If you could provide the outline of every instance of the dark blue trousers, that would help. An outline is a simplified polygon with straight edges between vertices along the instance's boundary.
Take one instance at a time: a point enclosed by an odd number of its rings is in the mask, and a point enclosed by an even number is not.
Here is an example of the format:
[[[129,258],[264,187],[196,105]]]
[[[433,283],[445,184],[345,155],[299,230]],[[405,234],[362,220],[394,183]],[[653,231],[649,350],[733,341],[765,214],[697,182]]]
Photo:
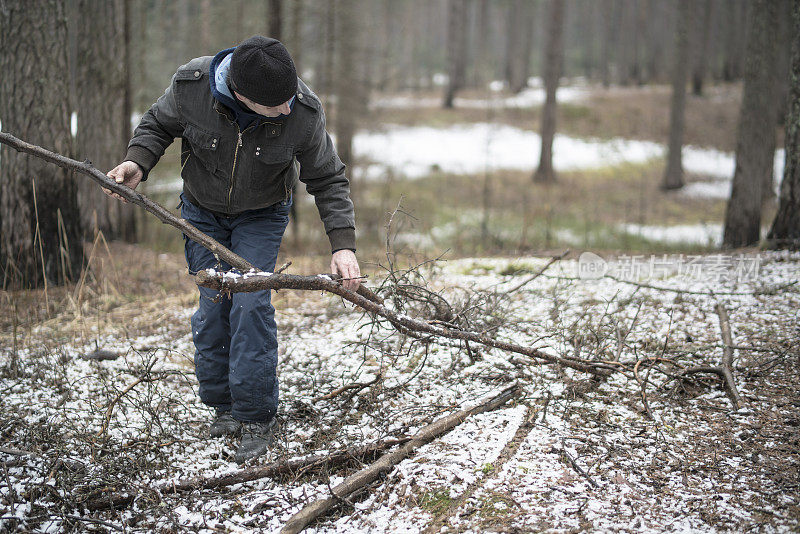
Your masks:
[[[277,329],[269,290],[250,293],[234,293],[231,298],[223,297],[215,303],[217,291],[200,287],[199,307],[190,320],[195,347],[195,367],[201,401],[212,408],[231,409],[234,419],[247,422],[265,422],[276,415],[278,401],[278,383],[276,373],[278,354]],[[270,272],[274,270],[281,241],[289,219],[290,201],[228,217],[215,214],[189,202],[182,194],[181,216],[189,222],[261,270]],[[187,239],[185,245],[186,259],[190,273],[213,267],[229,270],[230,266],[223,262],[219,264],[213,254],[199,244]]]

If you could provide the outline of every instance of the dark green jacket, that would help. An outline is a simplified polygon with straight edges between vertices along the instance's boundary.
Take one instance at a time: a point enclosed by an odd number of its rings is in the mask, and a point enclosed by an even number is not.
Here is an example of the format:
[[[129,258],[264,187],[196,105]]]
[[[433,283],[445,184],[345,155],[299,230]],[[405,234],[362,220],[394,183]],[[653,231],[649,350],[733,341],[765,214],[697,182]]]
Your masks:
[[[297,179],[305,183],[308,192],[314,196],[319,213],[333,250],[349,248],[355,250],[354,211],[344,165],[337,154],[325,126],[325,115],[318,97],[300,80],[294,106],[290,115],[280,120],[266,119],[241,131],[231,111],[212,97],[208,80],[211,56],[194,59],[177,70],[164,94],[143,116],[131,139],[125,159],[136,162],[147,175],[175,138],[182,137],[181,162],[184,193],[190,201],[211,211],[223,214],[237,214],[247,210],[265,207],[288,198]]]

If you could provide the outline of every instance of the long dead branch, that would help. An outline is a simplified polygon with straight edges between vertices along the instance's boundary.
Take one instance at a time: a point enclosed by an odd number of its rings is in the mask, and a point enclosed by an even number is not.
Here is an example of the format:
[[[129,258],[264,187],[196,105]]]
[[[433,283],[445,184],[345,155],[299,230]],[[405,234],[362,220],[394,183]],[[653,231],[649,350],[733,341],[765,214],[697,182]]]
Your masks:
[[[251,264],[190,224],[184,219],[177,217],[164,207],[142,194],[123,185],[117,183],[95,167],[88,161],[80,162],[18,139],[11,134],[0,132],[0,142],[9,146],[20,152],[28,153],[66,169],[79,172],[86,175],[103,187],[112,191],[132,203],[142,207],[164,223],[171,225],[181,231],[190,239],[200,244],[233,267],[244,272],[254,268]]]
[[[355,459],[360,461],[396,446],[404,444],[413,439],[406,437],[388,438],[364,445],[346,448],[327,454],[316,454],[287,460],[283,459],[264,466],[255,466],[235,471],[214,477],[204,477],[200,476],[161,484],[155,488],[158,493],[163,494],[178,493],[197,490],[221,488],[261,479],[282,476],[297,476],[345,464]],[[131,504],[136,496],[136,492],[127,491],[92,498],[85,503],[86,508],[92,511],[123,508]]]
[[[616,367],[603,362],[561,357],[549,354],[537,349],[499,340],[484,334],[423,322],[395,312],[376,302],[361,295],[362,286],[357,294],[347,290],[326,275],[308,276],[265,273],[252,273],[241,275],[220,272],[209,269],[198,273],[195,280],[198,285],[222,291],[237,292],[249,292],[267,289],[295,289],[327,291],[338,295],[372,313],[386,318],[395,326],[399,325],[409,330],[431,334],[435,336],[468,341],[531,357],[541,361],[561,365],[580,371],[601,376],[609,376]]]
[[[417,449],[451,430],[472,415],[494,410],[503,405],[519,393],[520,389],[519,384],[513,384],[495,396],[485,399],[473,407],[461,410],[439,419],[424,427],[406,444],[394,451],[386,454],[369,466],[348,477],[341,483],[331,490],[332,496],[318,500],[305,507],[290,518],[281,531],[282,534],[294,534],[301,531],[312,522],[324,515],[338,503],[377,479],[403,460],[409,457]]]

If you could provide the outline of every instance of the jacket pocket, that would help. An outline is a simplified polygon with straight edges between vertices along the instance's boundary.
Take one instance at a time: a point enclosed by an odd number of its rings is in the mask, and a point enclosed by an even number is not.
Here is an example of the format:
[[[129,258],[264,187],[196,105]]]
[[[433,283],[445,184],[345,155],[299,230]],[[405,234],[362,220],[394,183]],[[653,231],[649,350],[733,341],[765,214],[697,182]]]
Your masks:
[[[264,191],[279,190],[283,192],[285,179],[287,171],[294,163],[293,149],[289,146],[278,145],[256,146],[255,147],[251,180],[249,184],[252,191]]]
[[[202,164],[206,168],[213,173],[219,168],[219,159],[220,150],[218,150],[221,137],[217,134],[205,131],[192,125],[187,125],[184,130],[183,135],[184,139],[189,143],[192,152]]]

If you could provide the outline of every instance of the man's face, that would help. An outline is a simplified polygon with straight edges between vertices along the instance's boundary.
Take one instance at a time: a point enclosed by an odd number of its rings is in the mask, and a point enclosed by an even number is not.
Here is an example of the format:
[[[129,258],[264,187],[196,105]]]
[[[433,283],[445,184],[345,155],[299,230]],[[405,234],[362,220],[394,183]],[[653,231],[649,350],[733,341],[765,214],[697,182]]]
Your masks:
[[[278,106],[266,106],[256,103],[235,91],[234,92],[235,96],[249,108],[257,114],[268,117],[277,117],[282,114],[287,116],[291,111],[288,101]]]

